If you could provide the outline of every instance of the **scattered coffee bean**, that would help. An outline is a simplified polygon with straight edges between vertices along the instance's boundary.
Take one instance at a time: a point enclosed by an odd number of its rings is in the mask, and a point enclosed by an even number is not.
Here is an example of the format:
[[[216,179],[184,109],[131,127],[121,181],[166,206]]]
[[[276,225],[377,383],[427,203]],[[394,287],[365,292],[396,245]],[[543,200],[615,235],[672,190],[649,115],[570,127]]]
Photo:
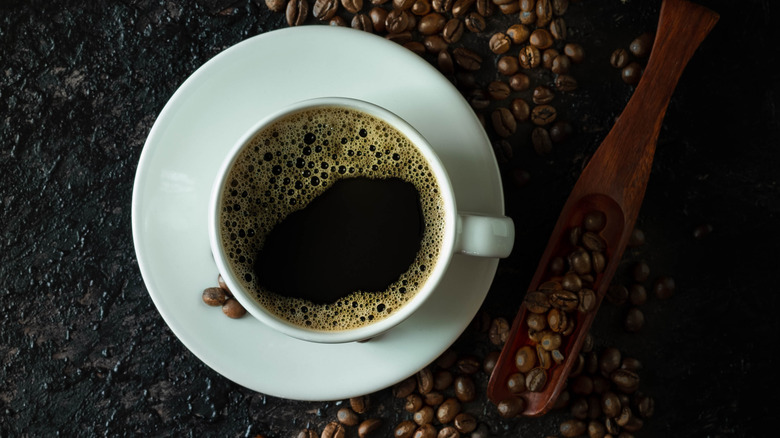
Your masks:
[[[556,119],[557,115],[557,111],[554,106],[548,105],[538,105],[532,109],[530,117],[532,122],[536,125],[542,126],[547,125],[551,123]]]
[[[413,420],[416,424],[421,426],[426,424],[430,424],[433,420],[434,416],[434,410],[432,406],[423,406],[422,408],[413,414]]]
[[[424,38],[423,43],[426,49],[430,53],[437,54],[444,50],[448,49],[448,43],[439,35],[429,35]]]
[[[512,43],[510,39],[506,34],[501,32],[497,32],[490,37],[489,43],[489,47],[492,52],[496,54],[502,54],[507,52],[510,48]]]
[[[475,33],[479,33],[483,32],[486,28],[486,23],[484,17],[480,13],[476,12],[470,12],[463,18],[464,24],[469,31]]]
[[[442,428],[441,428],[438,433],[437,438],[460,438],[460,432],[453,426],[446,426]]]
[[[328,21],[332,19],[336,14],[338,10],[339,0],[316,0],[312,8],[312,12],[313,16],[319,20],[324,21]]]
[[[345,428],[338,422],[334,421],[327,424],[323,430],[322,435],[321,433],[321,438],[345,438],[346,434]]]
[[[453,50],[453,56],[455,61],[458,65],[466,70],[475,71],[480,69],[482,62],[482,58],[480,55],[473,51],[463,47],[459,47]],[[446,36],[443,37],[447,40]]]
[[[426,424],[420,427],[413,433],[413,438],[437,438],[437,431],[435,427],[431,424]]]
[[[539,49],[543,50],[551,47],[555,39],[549,31],[545,29],[538,28],[533,31],[529,37],[529,43]]]
[[[530,107],[526,101],[521,98],[517,98],[512,100],[510,104],[510,110],[514,118],[519,122],[523,122],[528,120],[530,116]]]
[[[556,74],[566,74],[569,72],[571,65],[571,60],[566,54],[560,54],[552,60],[552,64],[550,68],[551,71]]]
[[[409,377],[398,383],[394,385],[392,390],[393,394],[396,398],[405,398],[412,394],[416,388],[417,384],[416,379],[412,377]]]
[[[460,413],[461,409],[461,405],[459,401],[455,398],[448,398],[439,406],[436,412],[436,418],[440,423],[445,424],[453,421],[456,416]]]
[[[541,52],[542,62],[541,60],[541,65],[544,69],[551,70],[555,58],[561,54],[554,48],[547,48]]]
[[[538,48],[532,45],[525,45],[521,50],[518,56],[519,63],[522,68],[527,69],[531,69],[535,68],[539,66],[541,62],[541,54]]]
[[[610,65],[615,68],[620,69],[624,68],[628,64],[630,60],[628,51],[622,48],[618,48],[611,53],[610,60]]]
[[[457,18],[453,18],[446,22],[444,29],[442,31],[442,37],[449,43],[455,43],[459,41],[463,34],[465,26],[464,27],[463,21]],[[467,51],[471,53],[467,56],[470,58],[475,58],[475,56],[479,58],[479,64],[481,64],[481,57],[474,52],[462,47],[460,47],[456,50]],[[475,68],[470,60],[467,67],[466,65],[460,65],[468,70],[475,70],[479,68],[478,64]],[[465,56],[463,55],[456,55],[456,61],[459,56]]]
[[[432,6],[430,0],[415,0],[411,8],[411,12],[415,15],[419,16],[423,16],[429,14],[432,10]]]
[[[481,366],[481,362],[476,356],[472,355],[465,355],[456,360],[455,366],[459,372],[466,375],[470,375],[474,374],[480,370]]]
[[[366,412],[368,408],[369,404],[369,400],[368,396],[360,396],[354,397],[349,399],[349,403],[351,408],[354,412],[358,414],[362,414]]]
[[[453,374],[448,370],[439,370],[434,373],[434,390],[438,391],[442,391],[446,389],[452,385],[454,378]]]
[[[505,343],[509,335],[510,329],[510,324],[506,319],[502,317],[497,318],[493,319],[488,334],[489,339],[492,344],[501,346]]]
[[[343,407],[338,410],[336,417],[339,422],[347,426],[354,426],[359,424],[360,420],[358,414],[349,407]]]
[[[367,438],[372,435],[375,431],[379,429],[382,423],[382,420],[377,418],[363,420],[358,427],[358,434],[359,438]]]
[[[429,367],[425,367],[416,374],[417,389],[420,394],[424,395],[430,392],[434,389],[434,380],[432,371]]]
[[[549,24],[553,17],[553,13],[552,6],[550,0],[537,0],[536,5],[536,17],[537,15],[536,25],[539,27],[543,27]]]
[[[431,392],[424,395],[423,398],[424,404],[430,406],[434,407],[438,407],[444,400],[444,394],[437,392]]]
[[[519,63],[518,59],[514,56],[501,56],[497,62],[497,69],[500,74],[504,75],[509,76],[513,75],[518,72],[519,68]],[[510,86],[511,89],[511,83]]]
[[[418,32],[424,35],[432,35],[437,34],[442,31],[447,21],[445,17],[441,14],[436,12],[432,12],[422,17],[419,21],[417,27]]]
[[[549,28],[551,34],[555,40],[564,40],[567,38],[568,34],[567,28],[565,20],[561,17],[555,17],[551,22]]]
[[[530,78],[526,75],[522,73],[518,73],[511,76],[509,82],[510,88],[514,91],[522,91],[526,90],[530,88]],[[519,66],[519,60],[518,63]]]
[[[418,411],[423,407],[424,403],[423,398],[417,394],[413,393],[408,395],[405,399],[404,410],[411,413],[414,413]]]
[[[222,306],[222,310],[225,315],[231,318],[236,319],[243,317],[246,313],[246,309],[234,298],[228,298]]]
[[[570,58],[572,62],[576,64],[581,63],[584,59],[585,55],[583,47],[581,45],[574,43],[567,43],[564,47],[564,53]]]
[[[497,410],[500,416],[504,418],[514,418],[518,416],[522,413],[525,408],[525,402],[522,398],[516,397],[512,397],[507,399],[500,401],[497,406]]]
[[[571,419],[563,422],[560,426],[559,430],[562,436],[568,438],[572,437],[576,437],[584,434],[587,430],[587,426],[584,421],[575,419]]]
[[[478,423],[476,417],[469,413],[461,412],[454,418],[453,423],[454,427],[462,434],[473,432],[477,427]]]
[[[629,394],[635,392],[638,388],[640,381],[638,374],[636,372],[624,369],[615,369],[609,376],[610,380],[616,385],[618,389],[625,393]]]
[[[626,302],[629,293],[627,288],[625,286],[618,284],[611,284],[608,289],[606,295],[607,300],[615,304],[620,305]]]
[[[653,286],[653,290],[656,296],[660,299],[667,299],[673,296],[675,291],[675,283],[673,278],[666,276],[662,276],[657,278]]]
[[[296,436],[296,438],[319,438],[315,431],[308,429],[304,429],[299,432]]]
[[[542,390],[546,384],[547,378],[546,372],[542,367],[537,367],[530,370],[526,375],[526,387],[529,391],[534,392],[538,392]]]
[[[565,74],[559,74],[555,79],[555,85],[558,90],[564,92],[570,92],[575,90],[578,88],[578,84],[575,78],[569,75]]]
[[[360,13],[355,15],[354,15],[351,22],[351,26],[353,29],[365,31],[370,33],[374,32],[372,20],[367,14]],[[422,43],[418,43],[423,50],[412,50],[417,53],[420,54],[425,51],[421,44]]]
[[[638,58],[644,58],[648,56],[652,48],[654,36],[652,33],[643,33],[632,41],[629,46],[629,50],[632,54]]]
[[[626,83],[630,85],[637,85],[642,75],[642,68],[640,64],[636,62],[631,62],[622,69],[621,74],[621,79]]]
[[[452,6],[451,12],[454,17],[459,18],[464,18],[470,11],[475,4],[476,0],[455,0]]]
[[[445,49],[438,52],[437,58],[437,62],[439,71],[446,75],[454,73],[455,69],[453,59],[449,52]],[[479,109],[479,104],[484,100],[476,100],[477,104],[476,106],[474,102],[469,101],[471,102],[473,108]],[[485,96],[484,101],[485,108],[489,105],[489,100]]]
[[[534,127],[531,134],[532,144],[535,151],[538,155],[545,155],[549,154],[552,150],[552,142],[548,130],[543,127]]]
[[[531,32],[528,27],[522,24],[514,24],[507,29],[506,34],[510,39],[513,44],[520,44],[525,42],[529,39]]]
[[[551,125],[549,129],[551,140],[555,143],[561,143],[567,140],[571,136],[573,129],[570,123],[565,121],[557,120]]]
[[[410,420],[406,420],[398,424],[394,430],[393,435],[394,438],[411,438],[414,434],[417,426],[414,422]]]
[[[454,382],[454,389],[455,395],[458,400],[462,402],[468,402],[472,401],[476,399],[477,393],[476,387],[473,379],[467,376],[458,376]]]
[[[308,16],[309,8],[308,0],[289,0],[286,7],[286,20],[289,26],[298,26],[303,24]]]
[[[494,110],[491,114],[491,119],[494,130],[499,136],[505,138],[511,136],[516,130],[516,119],[510,110],[503,107],[501,107]]]
[[[511,90],[508,84],[502,81],[492,81],[488,86],[487,90],[490,97],[494,100],[502,100],[507,98],[510,94]]]

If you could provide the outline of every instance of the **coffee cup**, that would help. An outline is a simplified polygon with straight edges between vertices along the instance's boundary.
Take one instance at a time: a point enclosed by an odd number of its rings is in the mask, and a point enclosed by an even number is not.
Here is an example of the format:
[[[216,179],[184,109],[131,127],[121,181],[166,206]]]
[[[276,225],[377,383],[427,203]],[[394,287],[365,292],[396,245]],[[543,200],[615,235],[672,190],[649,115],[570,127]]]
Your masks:
[[[390,111],[368,102],[338,96],[305,100],[285,107],[259,121],[236,142],[221,166],[213,186],[209,206],[210,245],[217,267],[231,292],[253,317],[275,330],[302,340],[325,343],[361,341],[373,338],[399,324],[415,312],[438,287],[455,254],[492,258],[509,256],[515,238],[512,219],[459,211],[448,173],[432,147],[414,127]]]

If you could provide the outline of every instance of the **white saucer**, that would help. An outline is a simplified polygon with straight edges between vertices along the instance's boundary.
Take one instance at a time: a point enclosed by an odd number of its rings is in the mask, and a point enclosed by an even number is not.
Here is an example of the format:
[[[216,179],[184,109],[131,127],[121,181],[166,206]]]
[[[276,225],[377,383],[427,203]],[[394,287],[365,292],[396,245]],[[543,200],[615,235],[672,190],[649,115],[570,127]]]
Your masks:
[[[499,171],[488,139],[474,113],[456,89],[426,61],[395,43],[361,31],[327,26],[307,26],[280,30],[253,37],[222,52],[197,70],[175,93],[156,120],[141,155],[134,187],[132,211],[133,236],[140,270],[151,297],[167,324],[188,349],[213,369],[234,382],[264,394],[299,400],[336,400],[370,393],[394,384],[430,363],[455,341],[470,322],[486,296],[498,264],[497,259],[456,256],[440,287],[415,315],[387,333],[366,343],[324,345],[297,340],[272,331],[249,315],[235,321],[224,316],[219,308],[207,307],[200,299],[203,288],[215,286],[218,273],[210,252],[207,230],[207,206],[212,182],[226,153],[243,132],[272,110],[306,98],[325,96],[353,97],[379,104],[406,119],[431,142],[452,178],[459,210],[503,216],[504,204]]]

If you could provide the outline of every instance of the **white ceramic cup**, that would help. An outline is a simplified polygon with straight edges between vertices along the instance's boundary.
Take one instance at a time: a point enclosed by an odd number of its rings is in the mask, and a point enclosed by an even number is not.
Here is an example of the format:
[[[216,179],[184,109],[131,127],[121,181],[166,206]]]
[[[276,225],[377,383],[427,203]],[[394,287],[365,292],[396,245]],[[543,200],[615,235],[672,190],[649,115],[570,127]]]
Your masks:
[[[279,110],[258,122],[239,139],[222,164],[215,180],[209,204],[209,229],[211,249],[219,271],[235,298],[258,320],[281,333],[307,341],[326,343],[336,343],[368,340],[390,329],[403,321],[415,312],[436,289],[447,270],[454,254],[465,254],[471,256],[497,258],[507,257],[510,253],[514,242],[514,225],[509,217],[495,217],[458,211],[452,185],[444,167],[431,146],[421,134],[404,120],[391,112],[374,104],[354,99],[337,97],[327,97],[305,100]],[[229,172],[241,151],[264,128],[289,115],[318,107],[345,107],[365,113],[383,120],[408,138],[425,158],[437,181],[444,207],[443,237],[437,262],[428,268],[430,272],[425,282],[408,302],[386,317],[359,328],[328,331],[311,329],[291,322],[277,316],[258,302],[236,277],[230,265],[223,242],[219,219],[222,208],[222,196]]]

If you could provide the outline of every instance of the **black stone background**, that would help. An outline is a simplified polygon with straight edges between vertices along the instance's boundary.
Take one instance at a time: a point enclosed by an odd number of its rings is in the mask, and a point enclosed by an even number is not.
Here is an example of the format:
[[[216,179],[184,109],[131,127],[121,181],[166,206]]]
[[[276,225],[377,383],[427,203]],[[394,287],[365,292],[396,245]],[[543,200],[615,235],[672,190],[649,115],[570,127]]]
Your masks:
[[[0,1],[0,180],[2,249],[0,253],[0,436],[127,436],[247,436],[290,437],[306,425],[318,430],[334,418],[340,402],[296,402],[258,394],[230,382],[201,363],[171,333],[150,300],[139,272],[132,243],[130,209],[133,180],[142,146],[159,111],[178,86],[202,64],[222,50],[253,35],[286,26],[283,14],[269,13],[262,3],[251,0],[4,1]],[[734,437],[768,436],[777,412],[778,261],[778,196],[778,59],[774,39],[779,6],[767,0],[701,1],[721,14],[721,20],[690,63],[671,102],[660,138],[652,175],[637,226],[648,236],[645,246],[627,251],[617,282],[634,260],[647,260],[655,277],[668,274],[676,279],[677,295],[663,302],[652,296],[644,307],[647,325],[636,335],[621,330],[623,307],[604,302],[593,331],[599,346],[612,344],[643,361],[642,390],[656,398],[656,413],[637,436]],[[561,112],[577,129],[574,137],[543,158],[535,155],[526,141],[516,141],[513,160],[504,165],[507,210],[518,226],[516,251],[503,262],[483,308],[489,315],[513,318],[506,311],[517,307],[559,211],[582,166],[619,114],[632,91],[608,64],[608,53],[655,26],[659,1],[589,0],[573,4],[567,16],[573,40],[584,45],[589,59],[573,70],[581,88],[555,102]],[[469,407],[501,437],[553,435],[567,414],[560,411],[538,419],[500,420],[484,396]],[[385,437],[393,424],[409,417],[388,390],[373,394],[370,415],[385,419]],[[481,354],[493,348],[479,331],[468,331],[454,349]],[[494,21],[484,36],[464,38],[463,44],[487,54],[487,35],[507,25]],[[528,169],[532,180],[522,188],[513,184],[512,170]],[[702,240],[692,238],[692,229],[706,222],[715,230]],[[495,78],[494,66],[488,61],[482,78]]]

